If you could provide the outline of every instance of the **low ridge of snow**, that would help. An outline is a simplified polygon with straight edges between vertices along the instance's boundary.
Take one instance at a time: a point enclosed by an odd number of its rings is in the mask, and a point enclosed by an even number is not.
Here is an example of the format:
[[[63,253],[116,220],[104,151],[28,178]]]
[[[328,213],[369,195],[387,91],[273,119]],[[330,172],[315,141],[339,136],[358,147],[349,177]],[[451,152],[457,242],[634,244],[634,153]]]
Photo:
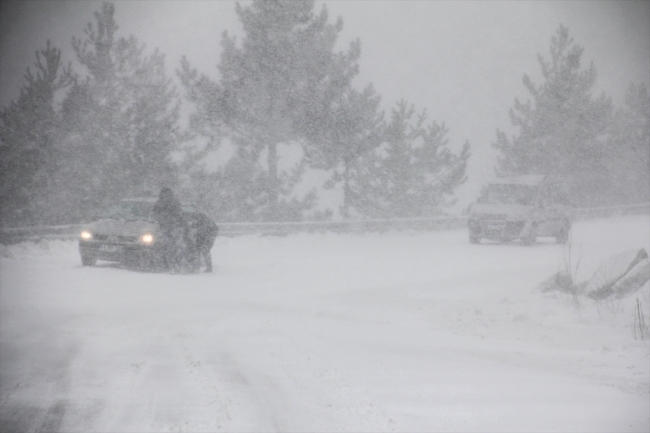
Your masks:
[[[650,249],[650,217],[638,216],[576,222],[569,248],[544,239],[529,248],[515,243],[470,245],[466,230],[439,232],[396,232],[357,234],[299,234],[283,237],[244,236],[218,239],[213,249],[215,273],[190,275],[147,274],[100,261],[97,267],[81,267],[76,242],[46,241],[1,247],[0,253],[0,430],[5,431],[648,431],[650,427],[650,344],[634,338],[634,314],[638,302],[650,323],[650,286],[624,297],[596,301],[586,297],[536,290],[538,284],[559,270],[569,268],[576,279],[586,281],[606,258],[632,248]]]

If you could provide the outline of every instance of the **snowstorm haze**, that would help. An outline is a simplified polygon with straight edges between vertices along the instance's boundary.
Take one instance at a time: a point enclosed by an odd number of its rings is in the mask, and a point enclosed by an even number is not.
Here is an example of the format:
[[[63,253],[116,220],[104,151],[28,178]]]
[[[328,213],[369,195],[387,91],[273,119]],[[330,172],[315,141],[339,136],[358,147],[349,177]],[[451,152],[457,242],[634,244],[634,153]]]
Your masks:
[[[282,431],[547,431],[650,432],[650,22],[650,1],[463,1],[277,0],[57,1],[0,1],[0,432]]]
[[[495,152],[491,145],[497,129],[512,133],[508,112],[516,96],[524,101],[530,97],[521,81],[526,73],[538,84],[541,80],[537,55],[548,56],[550,38],[561,23],[568,28],[576,44],[583,46],[582,68],[594,63],[598,73],[593,95],[605,94],[611,96],[614,104],[621,104],[630,83],[648,83],[650,75],[650,2],[640,1],[558,2],[536,1],[519,2],[505,1],[331,1],[316,3],[315,12],[327,5],[331,23],[341,16],[344,26],[336,49],[345,50],[356,37],[361,41],[360,73],[353,82],[358,89],[372,82],[386,110],[402,99],[412,102],[418,110],[426,109],[430,119],[443,123],[450,129],[448,137],[451,149],[459,149],[467,139],[473,145],[467,171],[469,181],[457,191],[462,205],[476,195],[481,184],[494,174]],[[176,71],[183,55],[201,72],[216,80],[223,31],[243,38],[241,24],[235,12],[235,1],[121,1],[115,3],[115,19],[119,26],[118,36],[135,35],[149,53],[157,48],[165,55],[168,74],[177,83]],[[70,41],[73,36],[83,37],[83,29],[101,6],[101,2],[89,1],[2,2],[0,54],[1,105],[5,106],[18,96],[26,68],[33,65],[35,51],[42,48],[48,38],[82,75],[86,72],[75,63]],[[190,110],[184,101],[183,115]]]
[[[316,11],[325,3],[332,19],[342,16],[344,24],[340,48],[356,37],[361,39],[362,49],[360,82],[373,81],[388,102],[403,97],[433,109],[434,100],[453,92],[457,85],[492,82],[494,87],[501,87],[501,82],[515,81],[508,92],[513,95],[521,93],[521,74],[537,74],[537,53],[546,54],[550,37],[557,26],[562,23],[568,27],[577,42],[585,48],[585,61],[594,61],[599,71],[599,88],[619,99],[629,82],[647,82],[650,65],[650,5],[645,1],[611,2],[566,2],[380,1],[333,1],[317,2]],[[186,55],[203,73],[215,72],[222,32],[241,34],[241,26],[235,12],[235,2],[173,1],[121,1],[116,3],[116,18],[122,35],[133,34],[150,49],[157,48],[168,55],[168,68],[175,69],[181,56]],[[33,53],[49,39],[72,59],[70,44],[71,36],[79,36],[102,3],[93,1],[7,1],[2,3],[2,39],[0,43],[2,63],[2,106],[17,95],[25,68],[33,63]]]

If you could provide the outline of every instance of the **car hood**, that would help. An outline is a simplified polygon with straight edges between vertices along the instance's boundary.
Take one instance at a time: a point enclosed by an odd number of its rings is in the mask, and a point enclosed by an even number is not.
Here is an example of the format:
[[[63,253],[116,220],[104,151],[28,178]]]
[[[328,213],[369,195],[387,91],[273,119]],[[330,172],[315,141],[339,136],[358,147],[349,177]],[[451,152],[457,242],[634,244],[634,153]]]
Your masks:
[[[91,224],[89,228],[93,233],[109,235],[130,236],[138,236],[144,233],[158,230],[157,229],[157,224],[152,222],[142,221],[127,221],[112,219],[101,219]]]
[[[488,216],[496,216],[498,215],[510,219],[524,218],[528,216],[534,206],[520,205],[488,204],[477,204],[472,207],[470,217],[478,217],[483,215]]]

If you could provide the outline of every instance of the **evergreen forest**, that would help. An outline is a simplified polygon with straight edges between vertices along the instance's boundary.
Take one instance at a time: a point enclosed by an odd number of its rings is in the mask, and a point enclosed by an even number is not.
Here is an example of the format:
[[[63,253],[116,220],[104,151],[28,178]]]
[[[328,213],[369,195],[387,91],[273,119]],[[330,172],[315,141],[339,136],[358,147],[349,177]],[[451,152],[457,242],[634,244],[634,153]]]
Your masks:
[[[4,227],[71,224],[88,221],[123,197],[155,196],[164,185],[173,188],[182,199],[194,202],[215,221],[228,222],[328,220],[338,215],[344,219],[429,217],[445,214],[454,201],[455,190],[467,180],[466,168],[471,154],[470,142],[452,148],[448,130],[443,121],[430,118],[426,109],[403,99],[383,109],[382,99],[371,83],[358,83],[362,43],[358,39],[339,52],[336,48],[344,20],[330,18],[326,6],[317,11],[314,0],[257,1],[233,5],[245,32],[241,40],[224,31],[215,71],[199,71],[184,57],[171,77],[163,53],[148,48],[134,35],[122,35],[115,19],[115,5],[105,2],[71,43],[76,57],[74,65],[62,63],[61,50],[45,41],[25,75],[20,95],[0,111],[0,225]],[[522,78],[531,98],[525,101],[516,100],[509,113],[517,133],[511,137],[498,130],[492,146],[499,152],[497,174],[560,174],[570,177],[575,206],[599,206],[650,201],[650,96],[645,85],[631,83],[623,107],[615,107],[607,95],[592,95],[597,73],[594,65],[582,66],[583,48],[574,42],[567,28],[560,26],[552,36],[549,56],[538,55],[543,81],[536,84],[526,75]],[[336,187],[342,198],[337,208],[319,209],[319,193]]]

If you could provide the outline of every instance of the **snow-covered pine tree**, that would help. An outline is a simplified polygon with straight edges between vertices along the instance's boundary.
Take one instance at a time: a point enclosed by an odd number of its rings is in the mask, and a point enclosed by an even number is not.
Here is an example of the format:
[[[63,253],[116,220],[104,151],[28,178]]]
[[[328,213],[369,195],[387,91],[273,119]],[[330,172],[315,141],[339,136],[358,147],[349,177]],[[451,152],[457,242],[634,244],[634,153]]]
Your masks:
[[[263,191],[253,190],[249,193],[259,193],[258,197],[249,197],[248,201],[261,205],[265,221],[286,218],[287,210],[280,209],[284,203],[298,203],[285,195],[289,185],[283,181],[295,177],[282,174],[278,167],[279,156],[278,146],[282,144],[303,143],[317,128],[318,114],[345,89],[357,71],[356,63],[359,56],[358,43],[353,43],[347,52],[335,53],[334,48],[339,33],[342,29],[342,19],[333,24],[328,23],[328,11],[324,6],[319,14],[313,14],[314,0],[282,0],[272,1],[256,0],[244,6],[237,4],[236,10],[244,28],[245,36],[241,44],[225,32],[222,43],[223,50],[219,64],[220,81],[216,84],[204,75],[200,75],[185,61],[179,74],[196,111],[193,115],[194,127],[201,135],[206,134],[215,136],[225,134],[241,137],[233,141],[240,145],[264,150],[246,149],[245,156],[256,155],[267,161],[256,161],[267,173]],[[257,168],[247,163],[240,166],[252,169],[251,177],[256,176]],[[309,197],[302,207],[306,209],[314,202]]]
[[[447,130],[445,126],[434,121],[426,124],[427,117],[425,111],[416,114],[415,107],[402,99],[392,110],[391,118],[386,128],[382,144],[372,152],[363,156],[355,163],[357,175],[351,187],[351,204],[357,212],[364,216],[378,218],[407,217],[428,217],[441,214],[445,206],[454,203],[450,197],[454,189],[466,180],[465,174],[466,164],[470,155],[470,146],[467,141],[458,155],[453,154],[448,147]]]
[[[170,79],[165,74],[164,55],[156,50],[151,55],[145,55],[144,46],[133,36],[118,38],[113,5],[105,2],[99,11],[95,12],[95,22],[87,25],[84,38],[73,38],[73,46],[79,63],[86,68],[88,75],[76,82],[64,102],[65,156],[61,173],[61,200],[72,213],[59,216],[77,220],[125,196],[157,191],[163,184],[174,185],[176,176],[169,160],[170,153],[177,144],[177,128],[179,101]]]
[[[611,199],[613,203],[646,203],[650,201],[650,95],[645,85],[641,84],[631,84],[628,89],[625,100],[625,105],[616,112],[610,137],[604,157],[612,184]]]
[[[52,181],[56,168],[56,142],[59,135],[60,113],[55,104],[55,93],[68,86],[72,81],[73,77],[70,66],[62,67],[60,50],[51,46],[48,39],[45,49],[36,52],[35,73],[28,67],[25,77],[26,83],[23,87],[17,100],[12,102],[0,112],[0,226],[13,226],[51,223],[47,212],[48,196],[53,188]]]
[[[189,179],[188,187],[206,212],[218,221],[227,222],[257,222],[266,220],[268,208],[268,173],[259,163],[262,148],[242,143],[237,149],[235,153],[226,163],[214,170],[208,170],[198,162],[188,171]],[[305,167],[304,161],[288,172],[282,172],[280,180],[281,186],[277,217],[280,221],[298,221],[303,219],[303,209],[312,207],[315,200],[315,192],[310,192],[300,199],[291,196],[291,190],[300,180]],[[243,138],[234,136],[235,141]]]
[[[596,69],[592,62],[586,70],[581,70],[581,60],[583,48],[575,44],[567,28],[561,25],[551,40],[549,60],[537,55],[544,81],[537,86],[528,75],[524,75],[523,82],[533,99],[523,103],[516,99],[510,113],[512,124],[518,128],[518,134],[509,139],[503,131],[497,131],[497,136],[493,146],[501,152],[497,168],[497,174],[556,174],[573,177],[573,199],[578,204],[593,204],[601,200],[602,191],[607,189],[603,175],[602,156],[605,149],[606,137],[612,116],[612,103],[604,94],[595,99],[591,93],[596,80]]]
[[[352,186],[357,175],[356,170],[357,166],[356,161],[365,154],[371,152],[382,142],[384,125],[383,112],[379,112],[380,96],[376,94],[373,86],[369,85],[361,93],[350,87],[342,94],[338,100],[333,101],[322,122],[319,136],[315,138],[307,153],[310,165],[315,168],[328,170],[332,170],[332,177],[326,182],[326,187],[332,187],[336,184],[342,182],[343,196],[343,203],[341,207],[341,215],[345,218],[349,217],[351,202]]]

